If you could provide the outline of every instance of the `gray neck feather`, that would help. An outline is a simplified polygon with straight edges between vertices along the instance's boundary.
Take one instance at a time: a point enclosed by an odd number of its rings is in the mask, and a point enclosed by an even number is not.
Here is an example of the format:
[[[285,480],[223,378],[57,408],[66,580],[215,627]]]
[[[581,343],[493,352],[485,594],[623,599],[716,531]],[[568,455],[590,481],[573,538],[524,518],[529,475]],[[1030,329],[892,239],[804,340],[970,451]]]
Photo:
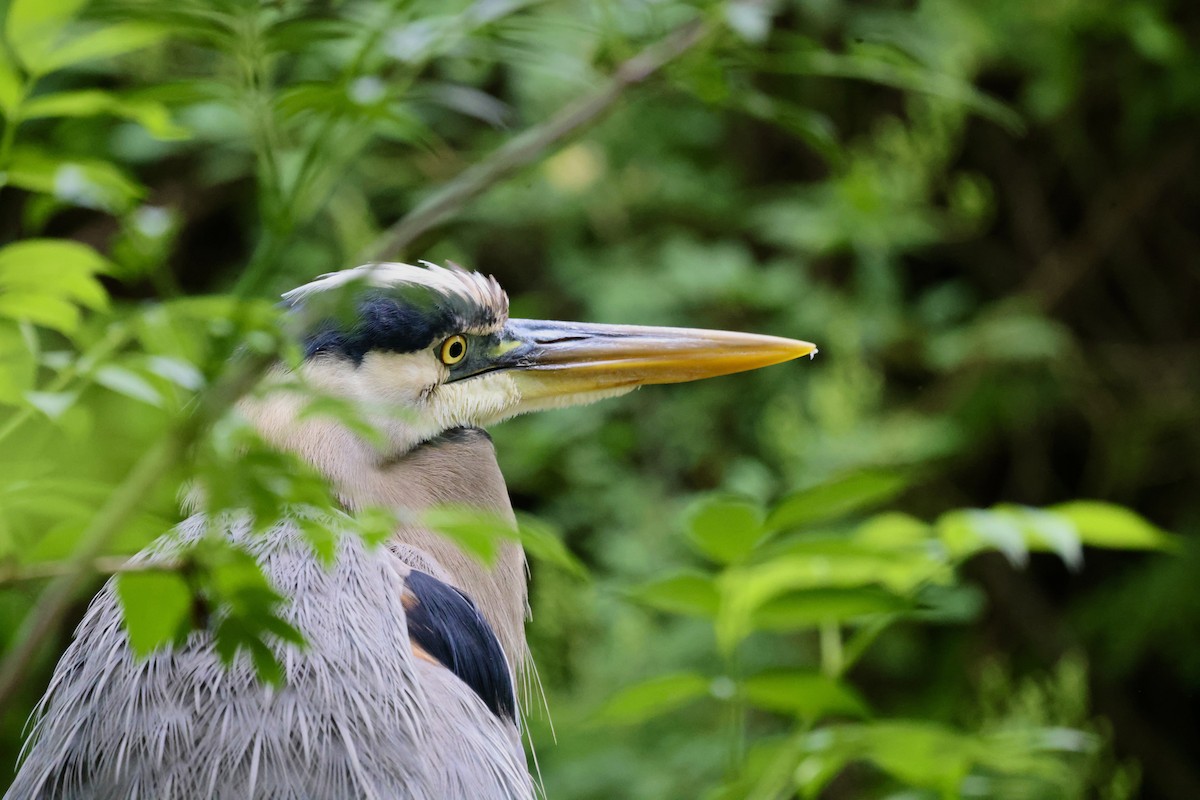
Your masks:
[[[515,525],[512,508],[490,438],[482,431],[460,429],[403,453],[386,457],[341,424],[327,417],[297,418],[303,401],[292,393],[272,393],[265,398],[244,401],[240,409],[270,444],[298,454],[318,468],[329,480],[345,506],[352,511],[371,506],[384,506],[411,516],[438,504],[468,505],[489,511]],[[397,529],[390,546],[403,561],[459,588],[473,600],[493,629],[519,679],[529,660],[523,624],[528,615],[526,558],[520,545],[508,539],[501,544],[495,564],[487,567],[448,539],[424,527],[404,525]]]

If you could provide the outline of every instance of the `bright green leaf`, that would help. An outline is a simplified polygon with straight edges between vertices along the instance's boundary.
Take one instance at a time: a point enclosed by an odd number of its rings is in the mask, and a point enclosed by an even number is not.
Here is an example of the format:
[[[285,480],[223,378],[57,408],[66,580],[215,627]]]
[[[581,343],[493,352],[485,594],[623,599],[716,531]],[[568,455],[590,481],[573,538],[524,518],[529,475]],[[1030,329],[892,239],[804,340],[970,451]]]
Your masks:
[[[750,703],[761,709],[795,715],[810,724],[830,715],[864,717],[870,713],[866,702],[849,686],[835,679],[822,674],[789,670],[782,670],[757,675],[745,680],[743,684],[744,693]]]
[[[19,321],[28,322],[68,334],[74,333],[79,326],[80,316],[78,308],[68,301],[60,297],[29,292],[4,292],[0,297],[0,316]]]
[[[106,114],[128,119],[138,123],[152,135],[161,140],[175,140],[188,138],[189,132],[173,122],[165,106],[154,101],[125,99],[104,91],[96,90],[80,90],[38,96],[27,101],[22,108],[22,116],[26,119],[70,117],[88,117]]]
[[[897,512],[886,512],[869,518],[855,529],[853,537],[856,542],[867,546],[885,549],[903,548],[923,545],[936,535],[932,526],[909,515]]]
[[[93,376],[94,380],[99,384],[113,391],[133,399],[158,407],[163,406],[163,398],[159,391],[143,377],[136,372],[126,367],[115,364],[106,364],[98,369]]]
[[[0,248],[0,317],[30,322],[69,334],[77,329],[80,319],[77,304],[96,309],[105,308],[108,295],[93,274],[108,269],[109,263],[93,250],[79,243],[62,240],[47,240],[33,239],[19,242]]]
[[[18,147],[14,151],[8,173],[8,183],[30,191],[51,195],[64,203],[111,212],[127,211],[146,192],[143,187],[113,164],[102,160],[73,158],[65,160],[30,147]]]
[[[23,78],[4,52],[0,52],[0,111],[6,117],[11,117],[16,108],[20,105],[25,90]]]
[[[789,631],[813,628],[827,622],[850,622],[871,616],[902,613],[911,609],[912,603],[882,588],[866,586],[858,588],[836,588],[814,589],[786,593],[764,603],[753,612],[752,621],[754,628],[777,631]]]
[[[547,523],[528,514],[518,514],[518,530],[520,539],[527,554],[539,560],[556,565],[578,578],[587,577],[587,569],[567,548],[558,532]]]
[[[857,551],[847,544],[842,552],[835,551],[781,555],[761,564],[727,570],[719,579],[722,601],[716,624],[718,643],[727,654],[754,629],[754,617],[764,605],[778,597],[800,590],[881,586],[896,594],[907,595],[926,582],[947,582],[952,574],[948,562],[917,552],[883,552]]]
[[[18,325],[6,320],[0,320],[0,404],[16,405],[22,402],[25,393],[33,388],[36,370],[36,359]]]
[[[612,724],[626,724],[639,723],[668,713],[709,694],[710,679],[694,673],[678,673],[654,678],[624,689],[604,705],[598,716],[601,721]]]
[[[52,50],[67,27],[89,0],[12,0],[9,6],[5,29],[7,41],[27,68],[36,72],[48,53]]]
[[[339,533],[337,529],[329,524],[325,520],[301,516],[296,522],[305,540],[310,546],[320,562],[327,567],[331,566],[335,560]]]
[[[1063,516],[1037,508],[1016,506],[1004,506],[1003,510],[1013,515],[1025,534],[1026,545],[1032,550],[1047,549],[1057,554],[1068,568],[1075,570],[1081,569],[1083,562],[1082,543],[1074,525]]]
[[[70,409],[78,398],[78,392],[27,392],[26,399],[29,403],[43,413],[49,420],[57,420]]]
[[[124,619],[131,647],[139,656],[145,656],[178,637],[187,629],[192,599],[191,591],[182,577],[173,572],[126,572],[117,576],[116,590],[124,612]]]
[[[133,22],[125,22],[106,25],[92,31],[75,36],[59,44],[50,52],[45,54],[37,63],[37,72],[44,74],[92,60],[115,57],[140,50],[163,41],[168,34],[167,30]]]
[[[719,597],[717,587],[712,577],[701,573],[683,573],[656,580],[632,591],[634,599],[643,604],[662,611],[711,619],[715,617],[718,611]]]
[[[1172,536],[1158,528],[1133,511],[1117,505],[1095,501],[1075,501],[1051,507],[1049,511],[1062,517],[1074,525],[1080,539],[1086,545],[1101,547],[1140,549],[1171,549],[1177,546]]]
[[[795,528],[840,518],[870,506],[885,502],[899,494],[907,485],[906,479],[895,473],[883,471],[864,471],[855,473],[793,493],[784,498],[769,515],[766,526],[771,529]]]
[[[466,551],[487,564],[494,563],[501,540],[517,538],[518,534],[511,522],[498,515],[482,509],[458,506],[440,506],[426,511],[421,518],[425,525],[452,540]]]
[[[986,510],[968,509],[958,513],[963,514],[971,530],[979,540],[987,546],[998,550],[1015,566],[1024,566],[1028,560],[1028,550],[1023,532],[1015,520],[1008,515]]]
[[[945,513],[936,520],[935,527],[939,537],[955,559],[960,560],[985,549],[999,550],[1012,564],[1020,566],[1028,561],[1028,549],[1023,528],[1012,515],[983,509],[965,509]]]
[[[741,559],[750,553],[763,534],[761,512],[753,505],[743,501],[724,499],[714,499],[701,504],[690,516],[688,528],[689,539],[701,553],[719,563],[730,563]]]
[[[181,358],[165,356],[151,356],[146,359],[146,368],[152,373],[188,391],[198,391],[204,387],[205,383],[204,375],[194,364]]]

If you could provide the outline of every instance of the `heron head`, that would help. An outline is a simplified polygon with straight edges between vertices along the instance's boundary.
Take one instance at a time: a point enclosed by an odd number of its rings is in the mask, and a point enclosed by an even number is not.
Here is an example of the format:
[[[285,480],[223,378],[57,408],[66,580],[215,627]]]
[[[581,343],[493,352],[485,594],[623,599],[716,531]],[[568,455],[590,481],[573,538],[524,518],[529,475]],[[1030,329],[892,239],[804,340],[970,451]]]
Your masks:
[[[682,382],[758,368],[815,353],[817,347],[807,342],[763,335],[680,328],[594,324],[509,318],[507,297],[494,278],[458,268],[390,263],[368,265],[328,275],[286,294],[285,301],[307,321],[305,370],[309,378],[334,393],[396,410],[393,444],[413,446],[457,426],[486,426],[521,413],[586,403],[628,392],[642,385]]]

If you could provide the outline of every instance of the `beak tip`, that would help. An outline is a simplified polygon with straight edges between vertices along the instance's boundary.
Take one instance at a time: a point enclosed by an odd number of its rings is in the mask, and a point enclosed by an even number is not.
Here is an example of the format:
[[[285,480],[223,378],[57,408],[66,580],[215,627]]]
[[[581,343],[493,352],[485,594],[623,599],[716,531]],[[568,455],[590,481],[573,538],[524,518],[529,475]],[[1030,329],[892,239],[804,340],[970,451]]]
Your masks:
[[[807,356],[811,359],[819,352],[818,348],[815,344],[801,340],[787,339],[781,339],[777,352],[782,356],[777,363],[799,359]]]

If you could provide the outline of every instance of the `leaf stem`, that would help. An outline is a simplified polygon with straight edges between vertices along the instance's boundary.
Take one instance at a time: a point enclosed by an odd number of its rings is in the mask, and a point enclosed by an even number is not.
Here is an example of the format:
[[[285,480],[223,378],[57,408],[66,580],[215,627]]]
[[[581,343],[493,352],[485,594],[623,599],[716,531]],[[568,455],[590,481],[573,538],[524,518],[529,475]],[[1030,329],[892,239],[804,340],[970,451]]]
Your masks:
[[[833,620],[822,622],[819,629],[820,656],[822,673],[830,677],[837,677],[843,673],[845,662],[841,629],[837,622]]]

